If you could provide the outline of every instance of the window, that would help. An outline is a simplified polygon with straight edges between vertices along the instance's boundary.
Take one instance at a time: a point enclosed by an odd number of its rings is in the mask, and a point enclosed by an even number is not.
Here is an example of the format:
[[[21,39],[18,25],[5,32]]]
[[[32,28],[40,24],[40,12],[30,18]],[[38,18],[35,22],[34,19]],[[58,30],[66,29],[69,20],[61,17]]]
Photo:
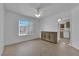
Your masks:
[[[19,36],[30,35],[32,34],[33,23],[29,20],[25,19],[20,19],[19,22]]]

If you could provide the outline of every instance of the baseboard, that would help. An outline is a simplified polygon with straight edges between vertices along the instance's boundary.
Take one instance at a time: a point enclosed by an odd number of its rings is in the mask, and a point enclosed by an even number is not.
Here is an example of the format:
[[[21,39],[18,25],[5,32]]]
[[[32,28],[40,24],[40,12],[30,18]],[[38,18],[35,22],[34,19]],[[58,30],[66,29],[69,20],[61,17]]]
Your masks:
[[[36,39],[32,39],[19,42],[6,45],[4,46],[7,47],[8,46],[20,44],[24,42],[35,40],[39,39],[41,38],[34,38]]]
[[[79,51],[79,48],[76,47],[71,44],[67,44],[71,47],[74,48],[74,49]]]

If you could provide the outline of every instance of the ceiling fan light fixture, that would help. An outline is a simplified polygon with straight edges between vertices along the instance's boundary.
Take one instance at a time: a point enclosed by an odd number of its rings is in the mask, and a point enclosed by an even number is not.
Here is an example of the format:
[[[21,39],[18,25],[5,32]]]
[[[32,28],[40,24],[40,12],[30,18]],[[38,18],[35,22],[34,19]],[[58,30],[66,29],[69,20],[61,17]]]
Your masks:
[[[40,14],[35,14],[35,15],[38,19],[40,16]]]
[[[59,22],[63,19],[59,18],[58,21]]]

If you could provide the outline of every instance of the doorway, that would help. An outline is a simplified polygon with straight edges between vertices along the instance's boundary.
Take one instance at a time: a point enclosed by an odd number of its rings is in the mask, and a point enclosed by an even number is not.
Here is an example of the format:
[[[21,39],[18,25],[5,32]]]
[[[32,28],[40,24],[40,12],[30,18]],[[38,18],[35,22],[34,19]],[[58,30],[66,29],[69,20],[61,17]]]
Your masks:
[[[60,22],[58,19],[58,42],[60,43],[69,44],[70,42],[70,19],[62,20],[61,18]]]

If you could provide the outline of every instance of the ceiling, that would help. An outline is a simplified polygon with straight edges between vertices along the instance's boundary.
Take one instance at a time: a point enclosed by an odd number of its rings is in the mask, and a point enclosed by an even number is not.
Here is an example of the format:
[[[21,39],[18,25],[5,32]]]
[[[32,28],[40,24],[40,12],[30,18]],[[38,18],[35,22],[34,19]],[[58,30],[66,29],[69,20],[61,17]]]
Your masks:
[[[46,17],[50,15],[53,15],[67,11],[69,11],[73,9],[74,8],[79,5],[78,3],[5,3],[4,6],[5,4],[5,9],[11,11],[22,14],[23,15],[30,16],[31,17],[35,17],[37,7],[38,9],[39,7],[39,10],[41,14],[40,18],[41,17]]]

